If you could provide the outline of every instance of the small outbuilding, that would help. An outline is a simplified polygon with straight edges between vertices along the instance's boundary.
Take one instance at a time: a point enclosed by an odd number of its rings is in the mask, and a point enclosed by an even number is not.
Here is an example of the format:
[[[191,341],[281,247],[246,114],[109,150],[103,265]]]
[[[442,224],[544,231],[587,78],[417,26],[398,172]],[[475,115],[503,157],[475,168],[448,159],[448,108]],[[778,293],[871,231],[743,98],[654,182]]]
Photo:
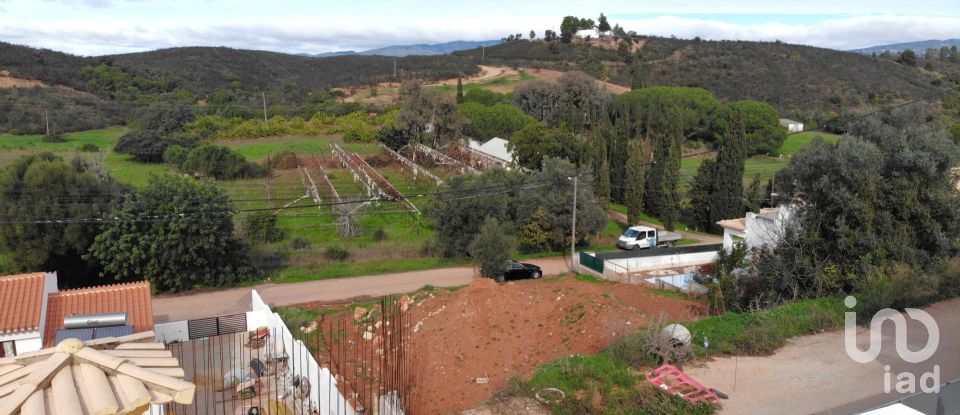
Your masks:
[[[779,124],[787,128],[788,132],[802,132],[804,129],[804,123],[784,118],[779,118]]]

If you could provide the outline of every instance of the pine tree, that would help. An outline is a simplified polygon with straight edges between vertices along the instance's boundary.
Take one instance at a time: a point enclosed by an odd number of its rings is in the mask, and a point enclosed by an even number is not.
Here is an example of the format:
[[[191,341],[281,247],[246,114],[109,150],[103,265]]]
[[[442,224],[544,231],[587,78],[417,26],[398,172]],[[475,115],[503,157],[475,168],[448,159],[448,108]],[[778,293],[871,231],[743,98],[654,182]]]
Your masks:
[[[463,90],[462,79],[458,77],[457,86],[456,97],[456,101],[458,104],[464,102],[464,95]]]
[[[626,165],[626,187],[624,196],[627,209],[628,221],[628,225],[634,225],[639,222],[642,213],[646,180],[646,169],[643,143],[640,139],[630,140],[628,147],[628,157]]]

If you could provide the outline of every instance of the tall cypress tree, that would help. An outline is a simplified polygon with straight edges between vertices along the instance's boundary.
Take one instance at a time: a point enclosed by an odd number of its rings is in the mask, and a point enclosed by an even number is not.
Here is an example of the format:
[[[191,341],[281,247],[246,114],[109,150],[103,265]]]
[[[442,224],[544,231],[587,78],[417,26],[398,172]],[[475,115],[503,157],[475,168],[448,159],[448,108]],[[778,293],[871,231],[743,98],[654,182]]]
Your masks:
[[[643,205],[646,180],[646,169],[644,152],[642,140],[636,139],[630,141],[628,147],[628,158],[626,166],[626,178],[625,201],[627,209],[628,221],[628,225],[635,225],[640,221]]]
[[[693,207],[693,217],[699,229],[715,232],[720,230],[716,221],[741,217],[746,209],[743,197],[743,184],[745,160],[748,152],[746,137],[746,129],[742,115],[738,112],[733,114],[731,130],[723,139],[716,160],[706,160],[699,168],[693,185],[689,193]]]
[[[591,165],[593,169],[593,179],[595,194],[599,202],[605,206],[610,200],[611,193],[610,168],[607,151],[607,141],[610,131],[608,127],[602,127],[592,141]]]
[[[456,102],[459,103],[463,103],[464,101],[464,95],[463,90],[462,79],[458,78],[457,84],[456,97]]]
[[[667,230],[674,230],[674,224],[679,218],[679,199],[678,189],[680,173],[681,151],[681,143],[683,139],[683,128],[677,108],[670,107],[659,111],[651,115],[650,127],[653,131],[654,155],[653,164],[648,171],[647,184],[645,192],[648,208],[651,213],[662,221]]]

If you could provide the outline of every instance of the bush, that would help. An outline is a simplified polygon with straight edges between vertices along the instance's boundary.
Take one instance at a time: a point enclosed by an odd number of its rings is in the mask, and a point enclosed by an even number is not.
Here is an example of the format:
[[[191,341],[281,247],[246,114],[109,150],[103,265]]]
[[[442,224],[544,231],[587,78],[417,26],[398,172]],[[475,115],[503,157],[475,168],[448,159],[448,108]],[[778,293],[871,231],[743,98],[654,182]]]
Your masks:
[[[338,262],[342,262],[349,258],[349,252],[346,248],[340,247],[336,247],[332,246],[327,248],[324,252],[324,257],[329,260]]]
[[[98,152],[100,151],[100,147],[92,143],[86,143],[79,147],[79,151],[84,152]]]
[[[295,250],[301,250],[310,249],[311,243],[309,239],[302,237],[295,237],[290,240],[289,245],[288,245],[290,249]]]
[[[179,169],[183,164],[187,158],[189,154],[189,150],[179,145],[172,145],[165,150],[163,154],[163,159],[165,163],[171,164],[175,166]]]
[[[271,157],[270,160],[271,168],[280,169],[282,170],[287,169],[292,169],[298,167],[298,161],[297,157],[295,153],[291,151],[281,151]]]
[[[506,262],[516,249],[516,243],[509,233],[509,227],[502,224],[494,217],[487,217],[476,236],[469,245],[468,250],[473,260],[480,268],[481,275],[490,278],[500,278],[506,270]]]
[[[222,180],[256,177],[263,177],[266,172],[261,166],[248,162],[243,156],[224,146],[207,145],[193,149],[181,165],[181,171],[188,173],[199,173]]]
[[[277,226],[277,216],[265,211],[261,211],[250,214],[244,217],[242,221],[242,230],[244,239],[251,243],[264,243],[275,242],[284,238],[284,231]]]
[[[41,141],[45,143],[59,143],[67,141],[65,136],[63,132],[59,130],[51,130],[50,132],[42,137]]]
[[[121,136],[114,147],[114,151],[131,155],[136,160],[140,162],[151,163],[159,163],[163,161],[163,155],[167,148],[176,144],[188,146],[192,143],[186,137],[177,135],[168,137],[162,137],[154,132],[143,130],[136,130]]]
[[[380,242],[385,241],[388,239],[388,235],[386,231],[382,227],[377,229],[376,229],[373,234],[373,240],[376,242]]]

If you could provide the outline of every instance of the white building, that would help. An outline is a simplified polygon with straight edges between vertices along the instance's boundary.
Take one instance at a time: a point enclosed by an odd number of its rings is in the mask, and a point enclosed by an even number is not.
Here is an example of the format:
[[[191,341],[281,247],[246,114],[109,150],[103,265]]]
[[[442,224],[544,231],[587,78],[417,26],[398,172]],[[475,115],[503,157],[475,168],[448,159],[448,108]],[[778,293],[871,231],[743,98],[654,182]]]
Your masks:
[[[804,128],[804,123],[784,118],[779,118],[780,125],[781,125],[787,128],[788,132],[802,132]]]
[[[513,154],[507,148],[508,141],[499,137],[495,137],[483,143],[475,140],[469,140],[469,147],[472,152],[482,157],[486,158],[490,161],[505,167],[509,166],[514,161]]]
[[[738,243],[743,243],[749,249],[765,246],[772,246],[776,244],[783,231],[785,222],[789,220],[792,213],[792,208],[785,204],[775,208],[762,208],[759,213],[748,212],[744,218],[722,220],[717,222],[724,230],[723,248],[728,250]]]
[[[583,29],[577,31],[574,36],[575,38],[584,39],[588,38],[595,39],[599,37],[598,33],[596,29]]]
[[[0,357],[10,357],[21,353],[40,350],[43,346],[45,319],[49,294],[57,292],[57,274],[44,272],[4,276],[0,277]]]

